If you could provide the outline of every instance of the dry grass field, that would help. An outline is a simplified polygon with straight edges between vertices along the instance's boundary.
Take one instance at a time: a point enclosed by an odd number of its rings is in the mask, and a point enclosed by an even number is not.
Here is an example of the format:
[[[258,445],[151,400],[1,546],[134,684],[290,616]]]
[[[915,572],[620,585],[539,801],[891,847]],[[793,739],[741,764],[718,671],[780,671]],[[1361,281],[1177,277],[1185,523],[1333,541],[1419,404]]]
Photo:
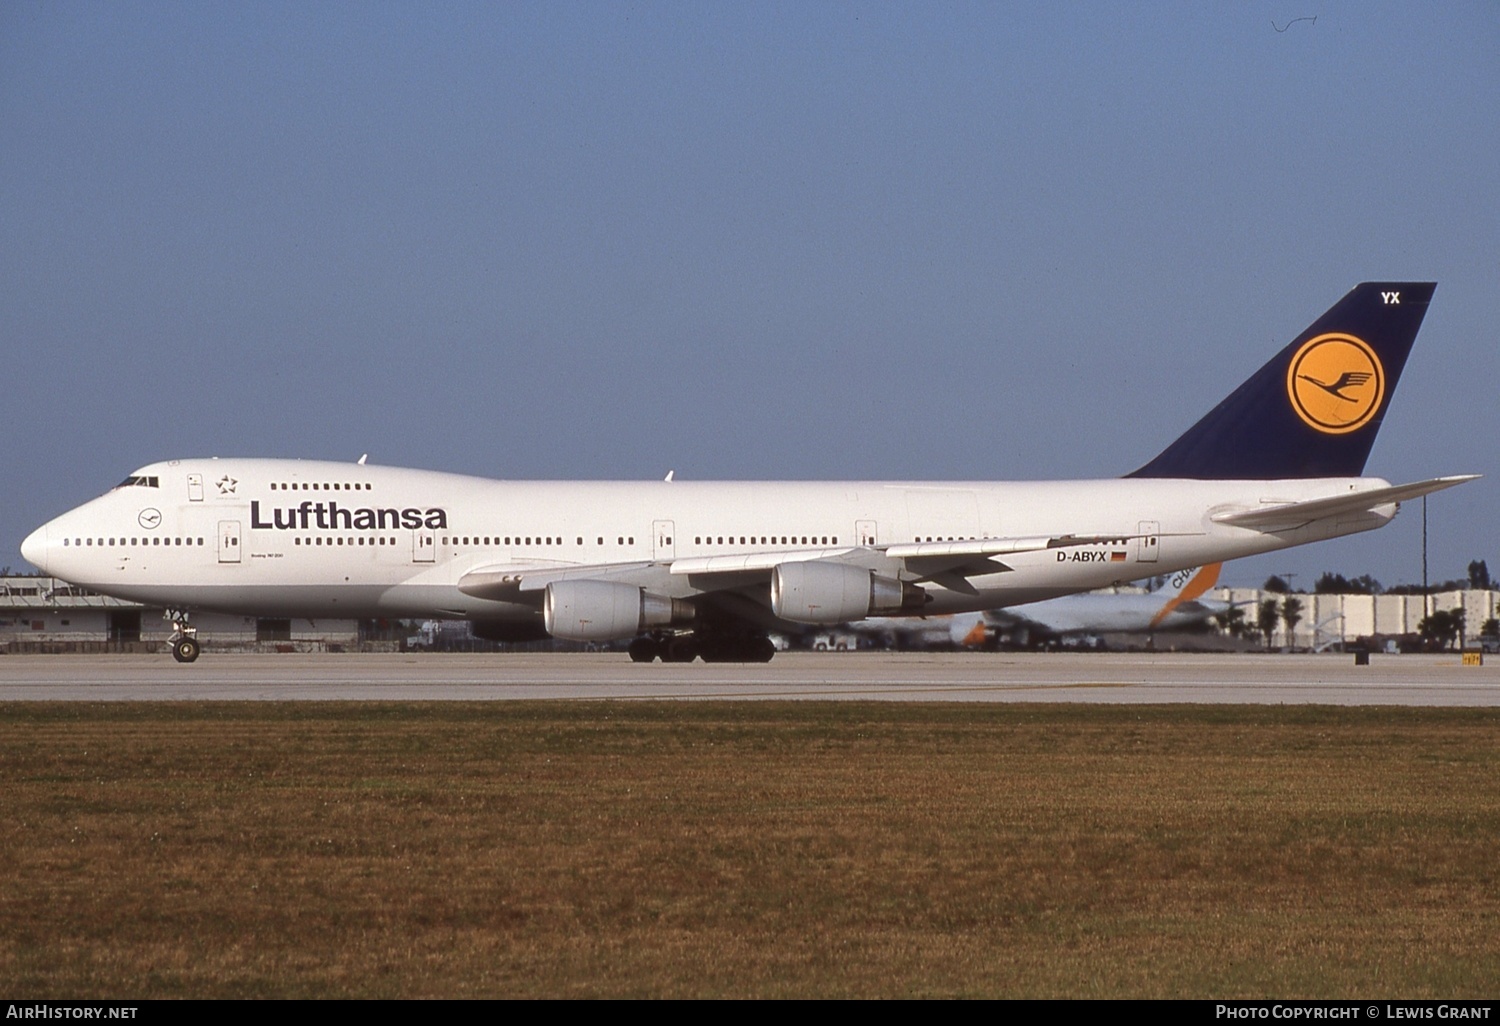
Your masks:
[[[1500,712],[1481,710],[765,703],[501,704],[15,704],[1,706],[0,989],[12,997],[775,996],[1324,996],[1483,997],[1500,989]]]

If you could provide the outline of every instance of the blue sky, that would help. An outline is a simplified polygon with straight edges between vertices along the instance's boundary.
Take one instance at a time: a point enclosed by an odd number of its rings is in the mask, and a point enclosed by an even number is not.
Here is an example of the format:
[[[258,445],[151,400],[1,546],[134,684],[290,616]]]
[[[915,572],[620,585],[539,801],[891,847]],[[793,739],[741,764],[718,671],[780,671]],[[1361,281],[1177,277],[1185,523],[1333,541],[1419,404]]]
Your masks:
[[[19,542],[30,529],[155,459],[213,454],[357,459],[513,478],[835,478],[1009,479],[1115,476],[1143,464],[1359,280],[1438,280],[1439,289],[1367,470],[1397,482],[1462,471],[1493,476],[1430,500],[1432,576],[1455,577],[1476,557],[1500,572],[1496,315],[1500,286],[1500,4],[1278,2],[1233,4],[269,4],[8,3],[0,6],[0,348],[6,373],[0,563],[20,567]],[[1271,572],[1373,574],[1387,583],[1420,579],[1420,504],[1384,531],[1231,565],[1230,583],[1257,583]]]

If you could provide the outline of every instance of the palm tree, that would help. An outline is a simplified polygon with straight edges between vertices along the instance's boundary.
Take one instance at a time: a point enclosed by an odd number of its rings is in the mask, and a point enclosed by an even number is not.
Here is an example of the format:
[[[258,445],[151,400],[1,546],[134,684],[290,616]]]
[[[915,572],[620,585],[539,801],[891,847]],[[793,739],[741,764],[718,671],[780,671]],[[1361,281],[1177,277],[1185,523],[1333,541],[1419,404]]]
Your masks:
[[[1293,634],[1295,627],[1302,617],[1303,605],[1300,599],[1289,595],[1282,602],[1280,612],[1281,619],[1285,626],[1287,642],[1290,648],[1293,644]]]
[[[1272,646],[1275,629],[1279,614],[1278,603],[1273,599],[1264,599],[1259,604],[1257,612],[1257,625],[1264,637],[1268,652]]]

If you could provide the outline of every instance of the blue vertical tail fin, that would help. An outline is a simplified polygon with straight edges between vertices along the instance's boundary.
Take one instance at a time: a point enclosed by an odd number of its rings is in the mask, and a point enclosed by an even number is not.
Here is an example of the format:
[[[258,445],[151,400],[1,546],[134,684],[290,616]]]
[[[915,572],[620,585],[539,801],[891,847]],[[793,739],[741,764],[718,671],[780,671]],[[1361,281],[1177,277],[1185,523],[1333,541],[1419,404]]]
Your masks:
[[[1436,283],[1368,282],[1358,285],[1203,418],[1146,465],[1126,476],[1135,478],[1262,479],[1360,476],[1434,291]]]

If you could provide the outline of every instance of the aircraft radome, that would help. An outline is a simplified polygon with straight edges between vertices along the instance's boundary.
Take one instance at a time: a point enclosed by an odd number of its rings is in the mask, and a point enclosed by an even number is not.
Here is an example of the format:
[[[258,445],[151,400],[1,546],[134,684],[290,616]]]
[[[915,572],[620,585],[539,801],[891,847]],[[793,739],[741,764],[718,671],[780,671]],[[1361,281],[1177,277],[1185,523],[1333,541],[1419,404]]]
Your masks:
[[[113,489],[39,527],[22,544],[24,558],[51,575],[98,592],[166,608],[174,626],[174,656],[189,663],[200,651],[188,614],[201,609],[271,617],[468,618],[479,636],[498,639],[632,640],[635,660],[769,660],[774,650],[767,633],[886,616],[975,611],[1031,602],[1381,527],[1395,516],[1400,502],[1470,480],[1470,476],[1436,478],[1399,486],[1360,475],[1436,285],[1397,282],[1360,284],[1152,461],[1119,479],[1035,482],[513,482],[351,463],[241,458],[168,460],[135,470]]]

